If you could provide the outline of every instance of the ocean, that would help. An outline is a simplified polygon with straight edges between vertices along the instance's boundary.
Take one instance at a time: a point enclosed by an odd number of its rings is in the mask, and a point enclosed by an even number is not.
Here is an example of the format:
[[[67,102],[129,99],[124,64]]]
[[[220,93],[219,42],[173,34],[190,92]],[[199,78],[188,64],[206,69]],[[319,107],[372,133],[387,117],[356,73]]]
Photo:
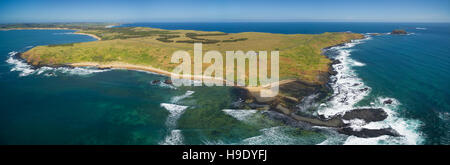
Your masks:
[[[331,85],[334,90],[333,98],[328,102],[318,106],[318,113],[326,116],[335,114],[355,107],[380,107],[386,110],[390,116],[385,121],[366,124],[358,121],[351,121],[353,129],[368,128],[393,128],[403,136],[399,137],[382,136],[375,138],[360,138],[338,134],[331,131],[314,132],[291,127],[266,118],[259,111],[230,109],[231,104],[239,100],[232,88],[223,87],[188,87],[176,88],[163,83],[151,84],[155,80],[165,80],[164,76],[147,72],[120,70],[103,70],[92,68],[34,68],[10,56],[18,52],[22,52],[35,46],[53,44],[95,41],[92,37],[74,34],[72,30],[24,30],[0,31],[0,140],[0,144],[279,144],[283,145],[296,144],[450,144],[450,73],[450,24],[427,23],[274,23],[145,23],[125,24],[120,26],[142,26],[166,29],[185,29],[234,33],[247,31],[292,34],[300,33],[315,34],[326,32],[343,32],[348,31],[367,34],[368,38],[329,49],[330,58],[337,58],[343,63],[333,66],[338,69],[338,74],[331,78],[337,81]],[[411,33],[407,35],[386,35],[372,36],[367,33],[387,33],[395,29],[404,29]],[[393,100],[391,105],[382,104],[387,100]],[[370,89],[364,91],[358,90],[362,88]]]

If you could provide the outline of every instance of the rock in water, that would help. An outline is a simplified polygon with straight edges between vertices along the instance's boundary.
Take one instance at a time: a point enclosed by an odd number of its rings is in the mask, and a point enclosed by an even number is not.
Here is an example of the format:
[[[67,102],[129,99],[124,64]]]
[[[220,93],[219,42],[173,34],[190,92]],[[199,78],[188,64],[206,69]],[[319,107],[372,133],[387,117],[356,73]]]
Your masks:
[[[160,80],[153,80],[152,83],[154,85],[156,85],[160,83]]]
[[[166,84],[172,84],[173,83],[171,79],[167,79],[163,82]]]
[[[404,30],[400,29],[395,29],[397,30],[394,30],[390,33],[395,35],[402,34],[406,34],[408,33]]]
[[[386,100],[382,103],[385,104],[392,104],[394,102],[390,99]]]
[[[364,128],[360,130],[357,131],[352,129],[353,128],[346,127],[345,128],[339,129],[338,132],[339,132],[346,135],[351,135],[362,138],[370,138],[377,137],[385,135],[396,137],[401,136],[401,135],[397,133],[394,129],[390,128],[376,129],[368,129]]]
[[[367,123],[371,122],[382,121],[386,119],[388,115],[387,114],[383,109],[379,108],[373,109],[370,108],[366,109],[356,109],[345,113],[342,118],[345,120],[361,119],[365,121]]]

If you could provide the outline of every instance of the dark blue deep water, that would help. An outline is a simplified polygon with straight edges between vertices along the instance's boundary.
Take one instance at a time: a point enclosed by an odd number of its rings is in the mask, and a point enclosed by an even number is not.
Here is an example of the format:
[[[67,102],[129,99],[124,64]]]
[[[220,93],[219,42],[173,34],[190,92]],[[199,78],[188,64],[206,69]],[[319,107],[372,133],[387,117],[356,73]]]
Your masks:
[[[151,81],[156,79],[165,80],[164,76],[141,72],[121,70],[99,70],[92,68],[71,69],[67,68],[43,68],[33,70],[28,66],[10,58],[11,52],[22,52],[34,46],[65,43],[95,41],[87,36],[71,34],[70,30],[26,30],[0,31],[0,144],[320,144],[350,144],[355,143],[374,144],[450,144],[450,24],[419,23],[135,23],[120,26],[142,26],[166,29],[181,29],[211,31],[221,31],[231,33],[251,31],[288,34],[303,33],[316,34],[326,32],[386,33],[396,29],[404,29],[413,34],[407,35],[387,35],[373,36],[352,47],[342,49],[350,52],[349,58],[359,65],[348,66],[363,83],[372,90],[354,106],[377,106],[380,99],[390,98],[396,102],[395,106],[388,107],[395,113],[396,118],[386,122],[400,133],[405,133],[405,138],[396,139],[388,137],[372,139],[356,139],[352,137],[329,135],[295,129],[276,122],[269,121],[256,112],[226,110],[235,98],[230,88],[186,87],[177,89],[163,85],[152,85]]]

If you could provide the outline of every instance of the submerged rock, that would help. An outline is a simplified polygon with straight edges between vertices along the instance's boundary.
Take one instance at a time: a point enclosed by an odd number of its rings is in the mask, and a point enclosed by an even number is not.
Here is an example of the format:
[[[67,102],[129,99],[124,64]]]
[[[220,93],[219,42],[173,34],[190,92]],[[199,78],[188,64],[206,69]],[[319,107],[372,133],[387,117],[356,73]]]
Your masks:
[[[159,80],[154,80],[150,83],[154,85],[160,84],[161,81]]]

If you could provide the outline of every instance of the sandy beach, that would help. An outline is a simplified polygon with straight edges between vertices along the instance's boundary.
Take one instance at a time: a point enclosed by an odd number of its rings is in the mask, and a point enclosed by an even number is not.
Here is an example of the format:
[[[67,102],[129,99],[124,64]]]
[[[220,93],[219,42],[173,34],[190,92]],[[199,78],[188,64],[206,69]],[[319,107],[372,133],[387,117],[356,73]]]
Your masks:
[[[73,34],[86,35],[92,37],[98,40],[103,40],[101,38],[93,34],[83,33],[76,32]]]
[[[118,62],[114,62],[105,64],[101,64],[94,62],[82,62],[80,63],[75,63],[69,64],[70,66],[77,67],[94,67],[102,69],[109,68],[122,69],[142,71],[146,71],[155,73],[163,75],[170,77],[172,76],[177,77],[183,79],[193,80],[198,79],[202,79],[204,83],[210,81],[210,83],[217,82],[222,82],[227,83],[234,84],[234,82],[230,82],[222,78],[208,77],[201,75],[185,75],[175,74],[171,72],[160,69],[147,66],[136,65]],[[272,86],[276,85],[280,86],[279,85],[291,82],[296,80],[289,79],[288,80],[284,80],[277,82],[276,82],[262,86],[254,87],[249,87],[244,85],[238,86],[236,87],[241,87],[246,89],[250,91],[250,93],[260,100],[262,102],[269,101],[267,100],[271,100],[274,98],[266,98],[264,99],[259,97],[259,92],[263,89],[268,89]]]

